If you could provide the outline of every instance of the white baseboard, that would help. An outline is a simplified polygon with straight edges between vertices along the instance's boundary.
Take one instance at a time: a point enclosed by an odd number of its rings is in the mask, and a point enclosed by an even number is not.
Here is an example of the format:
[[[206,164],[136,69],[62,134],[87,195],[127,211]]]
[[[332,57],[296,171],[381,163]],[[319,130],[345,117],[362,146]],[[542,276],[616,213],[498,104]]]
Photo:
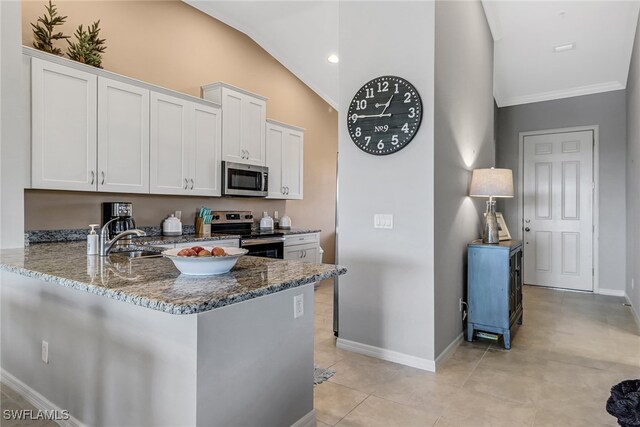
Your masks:
[[[464,339],[464,332],[456,337],[435,360],[435,366],[436,370],[450,358],[455,352],[458,347]]]
[[[391,350],[364,344],[340,338],[338,338],[336,342],[336,347],[342,349],[392,362],[432,372],[435,372],[436,366],[435,361]]]
[[[625,297],[626,295],[625,291],[623,290],[601,288],[600,287],[597,293],[601,295],[614,296]]]
[[[19,394],[27,401],[39,410],[43,411],[56,412],[60,413],[64,410],[58,407],[39,393],[19,380],[4,369],[0,370],[0,380]],[[85,427],[84,424],[72,416],[67,420],[53,420],[59,425],[63,427]]]
[[[313,410],[311,411],[304,416],[291,426],[292,427],[316,427],[317,425],[316,417],[316,413],[315,409],[311,409]]]
[[[633,305],[632,304],[630,299],[626,292],[624,296],[626,301],[629,304],[632,315],[635,321],[638,328],[640,329],[640,316]]]

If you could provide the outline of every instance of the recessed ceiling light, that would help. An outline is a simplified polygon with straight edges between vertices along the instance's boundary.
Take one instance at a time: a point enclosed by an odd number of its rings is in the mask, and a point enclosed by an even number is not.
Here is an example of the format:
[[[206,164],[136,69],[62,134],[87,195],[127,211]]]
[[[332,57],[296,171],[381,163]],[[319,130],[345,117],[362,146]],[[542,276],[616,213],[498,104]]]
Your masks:
[[[575,42],[569,43],[553,47],[553,51],[556,53],[565,52],[565,51],[574,50],[576,47],[576,43]]]
[[[339,59],[337,55],[333,54],[329,56],[328,56],[327,60],[331,63],[335,63],[334,64],[339,62]]]

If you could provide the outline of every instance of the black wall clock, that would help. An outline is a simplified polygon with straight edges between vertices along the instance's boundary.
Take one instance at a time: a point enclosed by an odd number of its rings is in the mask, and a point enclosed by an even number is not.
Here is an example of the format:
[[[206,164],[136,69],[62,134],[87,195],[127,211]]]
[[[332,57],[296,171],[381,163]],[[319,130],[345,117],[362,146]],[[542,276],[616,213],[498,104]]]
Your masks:
[[[394,153],[408,145],[415,135],[420,125],[423,113],[422,104],[419,94],[412,84],[402,78],[394,76],[382,76],[369,81],[356,93],[351,102],[348,113],[348,128],[350,136],[356,145],[365,152],[376,155],[386,155]]]

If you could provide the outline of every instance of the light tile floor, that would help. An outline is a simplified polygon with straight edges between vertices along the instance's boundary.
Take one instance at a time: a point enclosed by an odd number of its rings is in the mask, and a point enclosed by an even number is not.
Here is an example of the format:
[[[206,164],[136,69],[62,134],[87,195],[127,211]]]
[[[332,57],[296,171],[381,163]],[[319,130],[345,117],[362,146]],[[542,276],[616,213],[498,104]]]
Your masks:
[[[561,427],[616,426],[616,420],[607,414],[604,408],[610,387],[623,379],[640,378],[640,333],[628,309],[620,298],[545,289],[526,286],[524,296],[525,314],[524,323],[513,338],[511,351],[504,351],[500,345],[483,342],[462,343],[450,360],[435,374],[345,351],[336,348],[332,322],[333,302],[332,282],[325,280],[315,292],[315,364],[337,371],[330,380],[315,387],[315,405],[319,426],[416,427],[546,426]],[[35,409],[13,390],[1,385],[1,409]],[[56,423],[41,421],[32,422],[0,420],[2,427],[28,426],[51,427]]]
[[[333,288],[331,282],[324,281],[315,292],[315,364],[337,371],[330,380],[315,387],[315,406],[319,425],[404,427],[445,426],[555,426],[559,427],[616,426],[616,419],[606,413],[605,406],[611,386],[625,379],[640,378],[640,333],[628,307],[624,306],[621,298],[524,286],[524,322],[513,338],[511,351],[504,350],[500,345],[486,342],[462,343],[450,360],[435,374],[337,349],[332,327]]]

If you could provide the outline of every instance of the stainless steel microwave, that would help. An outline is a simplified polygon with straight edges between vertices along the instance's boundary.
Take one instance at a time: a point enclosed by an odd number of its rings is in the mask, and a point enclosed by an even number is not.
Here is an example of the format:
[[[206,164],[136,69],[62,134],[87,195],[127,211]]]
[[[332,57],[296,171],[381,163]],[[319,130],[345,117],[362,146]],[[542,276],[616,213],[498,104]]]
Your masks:
[[[222,161],[222,195],[227,196],[235,196],[266,197],[268,194],[268,167],[230,162]]]

